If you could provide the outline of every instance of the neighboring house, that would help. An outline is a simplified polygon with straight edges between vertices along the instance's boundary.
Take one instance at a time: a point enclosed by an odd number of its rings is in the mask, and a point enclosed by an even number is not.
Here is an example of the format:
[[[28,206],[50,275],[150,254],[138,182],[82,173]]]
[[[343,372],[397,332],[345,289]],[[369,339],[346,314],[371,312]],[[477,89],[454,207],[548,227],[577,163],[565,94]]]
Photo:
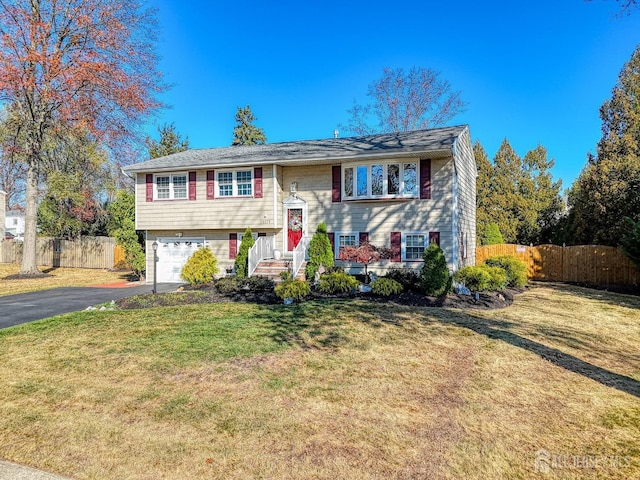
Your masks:
[[[13,234],[15,238],[20,239],[24,239],[25,223],[25,218],[24,213],[18,210],[10,210],[6,212],[4,225],[5,225],[6,232]]]
[[[280,250],[285,258],[293,257],[293,265],[297,268],[305,246],[320,222],[326,222],[337,259],[340,247],[365,242],[392,247],[396,253],[392,259],[371,267],[381,273],[389,267],[420,268],[424,249],[432,240],[441,246],[451,270],[475,263],[476,225],[476,168],[468,126],[458,126],[428,130],[357,137],[288,142],[263,145],[190,150],[128,166],[125,170],[136,177],[136,229],[146,230],[147,280],[153,281],[153,241],[158,245],[157,280],[179,282],[182,265],[197,247],[208,246],[218,259],[222,272],[233,265],[244,230],[249,226],[260,242],[252,262],[272,256],[274,248]]]

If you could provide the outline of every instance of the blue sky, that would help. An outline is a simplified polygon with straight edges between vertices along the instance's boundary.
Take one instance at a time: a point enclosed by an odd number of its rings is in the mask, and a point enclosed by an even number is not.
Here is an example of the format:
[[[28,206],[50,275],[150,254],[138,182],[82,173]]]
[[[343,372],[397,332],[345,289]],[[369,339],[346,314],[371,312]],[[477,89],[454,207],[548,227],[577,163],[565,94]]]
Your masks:
[[[619,15],[618,4],[612,0],[498,1],[485,2],[471,1],[339,2],[277,1],[222,2],[215,0],[154,0],[159,9],[160,69],[172,87],[161,99],[171,106],[154,119],[154,125],[174,122],[178,132],[189,137],[192,148],[226,147],[231,143],[236,107],[250,104],[270,142],[331,137],[336,126],[347,121],[347,112],[354,99],[364,103],[368,83],[380,77],[383,67],[408,69],[415,66],[437,69],[468,104],[467,110],[449,124],[469,124],[473,141],[480,140],[492,159],[505,136],[521,156],[542,143],[556,163],[553,173],[568,188],[585,164],[587,152],[593,152],[601,135],[598,111],[603,101],[610,97],[620,70],[640,42],[640,9],[630,16]],[[148,131],[157,137],[154,126]]]

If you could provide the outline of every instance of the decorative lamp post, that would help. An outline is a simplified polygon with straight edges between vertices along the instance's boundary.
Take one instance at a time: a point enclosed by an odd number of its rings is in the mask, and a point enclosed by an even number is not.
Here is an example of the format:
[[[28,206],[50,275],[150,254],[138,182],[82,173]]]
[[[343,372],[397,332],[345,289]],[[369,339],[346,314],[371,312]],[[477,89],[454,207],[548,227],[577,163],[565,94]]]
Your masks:
[[[153,289],[152,293],[155,294],[157,293],[157,267],[158,255],[157,257],[158,242],[154,241],[152,244],[153,253],[154,257],[153,262]]]

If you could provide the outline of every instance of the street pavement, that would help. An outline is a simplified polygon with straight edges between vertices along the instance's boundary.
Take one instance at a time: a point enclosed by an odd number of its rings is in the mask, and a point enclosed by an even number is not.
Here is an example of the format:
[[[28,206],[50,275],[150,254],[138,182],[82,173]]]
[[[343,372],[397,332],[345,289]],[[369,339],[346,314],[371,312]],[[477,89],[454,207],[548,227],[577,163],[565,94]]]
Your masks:
[[[66,287],[6,296],[0,296],[0,329],[9,327],[66,313],[83,310],[89,307],[135,295],[152,292],[152,285],[140,284],[132,284],[133,286],[115,288],[105,287]],[[158,293],[174,291],[178,288],[179,284],[157,284]]]

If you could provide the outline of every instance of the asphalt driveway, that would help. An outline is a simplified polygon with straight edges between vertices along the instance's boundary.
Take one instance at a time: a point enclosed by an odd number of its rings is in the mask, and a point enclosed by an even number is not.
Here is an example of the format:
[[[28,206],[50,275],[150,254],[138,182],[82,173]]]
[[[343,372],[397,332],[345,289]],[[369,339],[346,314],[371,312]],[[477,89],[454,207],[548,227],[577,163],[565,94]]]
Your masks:
[[[70,312],[83,310],[88,307],[135,295],[152,292],[152,285],[138,285],[125,288],[67,287],[0,297],[0,329],[5,328]],[[161,293],[175,291],[180,285],[172,283],[173,284],[157,284],[157,291]]]

